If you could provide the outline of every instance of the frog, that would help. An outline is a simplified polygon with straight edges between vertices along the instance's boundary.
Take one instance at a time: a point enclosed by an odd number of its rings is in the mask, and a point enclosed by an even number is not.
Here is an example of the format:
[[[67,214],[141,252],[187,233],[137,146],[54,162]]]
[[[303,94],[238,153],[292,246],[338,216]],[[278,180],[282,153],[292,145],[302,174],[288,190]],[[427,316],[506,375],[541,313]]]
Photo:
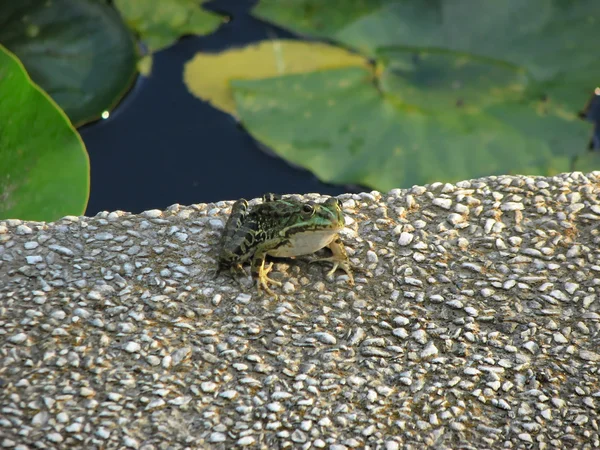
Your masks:
[[[341,202],[332,196],[322,203],[310,201],[301,201],[270,193],[262,196],[262,202],[249,208],[247,200],[241,198],[234,203],[221,237],[218,261],[218,272],[228,268],[232,274],[243,271],[243,264],[250,262],[252,278],[256,280],[257,290],[266,292],[270,296],[277,297],[269,285],[281,286],[282,283],[269,277],[273,263],[266,264],[267,256],[288,258],[312,254],[326,247],[331,250],[332,256],[310,260],[312,262],[328,261],[334,264],[326,276],[332,276],[338,268],[343,270],[348,276],[349,285],[354,285],[352,270],[346,250],[339,235],[345,224]]]

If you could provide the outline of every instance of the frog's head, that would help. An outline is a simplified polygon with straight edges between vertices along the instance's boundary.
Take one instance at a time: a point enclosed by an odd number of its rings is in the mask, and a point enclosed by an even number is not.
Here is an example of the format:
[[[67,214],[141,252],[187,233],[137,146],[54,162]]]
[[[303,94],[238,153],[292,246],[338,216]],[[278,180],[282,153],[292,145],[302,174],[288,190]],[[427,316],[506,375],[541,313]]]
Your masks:
[[[329,198],[323,203],[315,203],[311,202],[301,203],[300,202],[295,205],[295,211],[290,216],[291,220],[287,224],[290,231],[295,232],[307,230],[341,230],[344,226],[344,219],[341,204],[336,198]]]

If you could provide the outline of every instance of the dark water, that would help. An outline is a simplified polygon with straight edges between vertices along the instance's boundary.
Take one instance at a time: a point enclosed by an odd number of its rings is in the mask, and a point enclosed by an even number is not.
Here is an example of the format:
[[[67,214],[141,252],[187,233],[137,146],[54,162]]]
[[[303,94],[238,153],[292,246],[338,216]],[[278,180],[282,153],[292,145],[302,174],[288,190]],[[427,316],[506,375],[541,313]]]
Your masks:
[[[136,212],[157,208],[162,209],[174,203],[186,205],[193,203],[256,197],[268,192],[283,193],[301,193],[316,192],[335,195],[345,192],[350,188],[323,184],[307,171],[291,167],[287,163],[260,150],[254,141],[236,122],[232,117],[213,108],[190,94],[183,83],[183,65],[199,51],[215,52],[263,40],[281,37],[290,38],[291,34],[255,19],[247,13],[255,2],[244,0],[217,0],[208,4],[208,8],[231,16],[231,20],[207,37],[185,37],[173,46],[154,55],[152,73],[149,78],[140,78],[136,86],[107,120],[88,125],[79,130],[89,152],[91,163],[91,193],[86,215],[93,215],[100,211],[122,210]]]

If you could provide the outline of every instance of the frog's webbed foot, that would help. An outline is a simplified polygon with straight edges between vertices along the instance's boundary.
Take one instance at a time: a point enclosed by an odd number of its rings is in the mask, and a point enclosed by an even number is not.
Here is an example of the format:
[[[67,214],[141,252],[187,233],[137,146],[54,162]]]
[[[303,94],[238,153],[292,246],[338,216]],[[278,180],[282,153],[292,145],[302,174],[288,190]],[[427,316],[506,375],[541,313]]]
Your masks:
[[[272,270],[273,263],[271,263],[265,267],[264,262],[265,262],[263,257],[260,263],[255,264],[253,259],[252,272],[253,270],[253,275],[257,280],[257,287],[258,291],[263,290],[269,295],[276,299],[277,295],[269,288],[269,283],[277,286],[281,286],[283,284],[280,282],[272,279],[268,277],[268,273]]]
[[[354,285],[354,280],[352,272],[353,266],[351,265],[341,239],[337,236],[328,246],[331,250],[333,254],[331,257],[314,259],[310,261],[310,263],[326,261],[333,263],[333,267],[327,274],[327,276],[332,276],[338,268],[339,268],[345,271],[349,278],[349,284]]]

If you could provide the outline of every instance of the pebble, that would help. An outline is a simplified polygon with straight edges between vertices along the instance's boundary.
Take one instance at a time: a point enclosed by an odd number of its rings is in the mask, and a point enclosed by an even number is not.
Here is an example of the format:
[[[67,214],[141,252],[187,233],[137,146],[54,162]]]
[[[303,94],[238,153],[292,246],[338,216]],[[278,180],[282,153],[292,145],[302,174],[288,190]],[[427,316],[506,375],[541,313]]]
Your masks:
[[[579,353],[579,357],[585,361],[598,362],[600,361],[600,354],[592,351],[584,350],[580,350]]]
[[[421,353],[421,358],[429,358],[438,355],[439,351],[433,342],[429,342],[426,347],[425,347]]]
[[[52,432],[48,434],[47,433],[47,438],[50,442],[57,443],[57,444],[63,442],[64,438],[63,437],[60,433],[56,432]]]
[[[17,334],[12,336],[8,339],[9,341],[10,342],[14,344],[20,344],[24,343],[27,339],[28,338],[27,334],[23,333],[19,333]]]
[[[452,200],[447,198],[435,198],[432,200],[432,204],[434,205],[442,208],[448,210],[451,208],[452,204]]]
[[[318,332],[313,335],[322,343],[325,344],[334,345],[337,343],[337,339],[332,335],[328,333],[324,332]]]
[[[411,233],[406,232],[402,232],[398,240],[398,244],[402,246],[406,246],[410,244],[413,240],[415,236]]]
[[[253,445],[256,441],[254,437],[252,436],[246,436],[244,437],[239,439],[236,443],[237,445],[242,446],[246,446]]]
[[[126,351],[130,353],[135,353],[140,351],[141,347],[141,346],[139,343],[130,341],[131,342],[127,342],[124,347],[125,351]]]
[[[216,391],[217,387],[217,386],[215,383],[211,382],[202,382],[200,386],[203,392],[207,392],[207,393]]]
[[[215,432],[211,433],[208,440],[212,443],[216,443],[225,442],[227,438],[225,434],[223,433],[218,432]]]
[[[284,283],[282,289],[284,293],[289,294],[290,294],[296,291],[294,284],[288,281]]]

